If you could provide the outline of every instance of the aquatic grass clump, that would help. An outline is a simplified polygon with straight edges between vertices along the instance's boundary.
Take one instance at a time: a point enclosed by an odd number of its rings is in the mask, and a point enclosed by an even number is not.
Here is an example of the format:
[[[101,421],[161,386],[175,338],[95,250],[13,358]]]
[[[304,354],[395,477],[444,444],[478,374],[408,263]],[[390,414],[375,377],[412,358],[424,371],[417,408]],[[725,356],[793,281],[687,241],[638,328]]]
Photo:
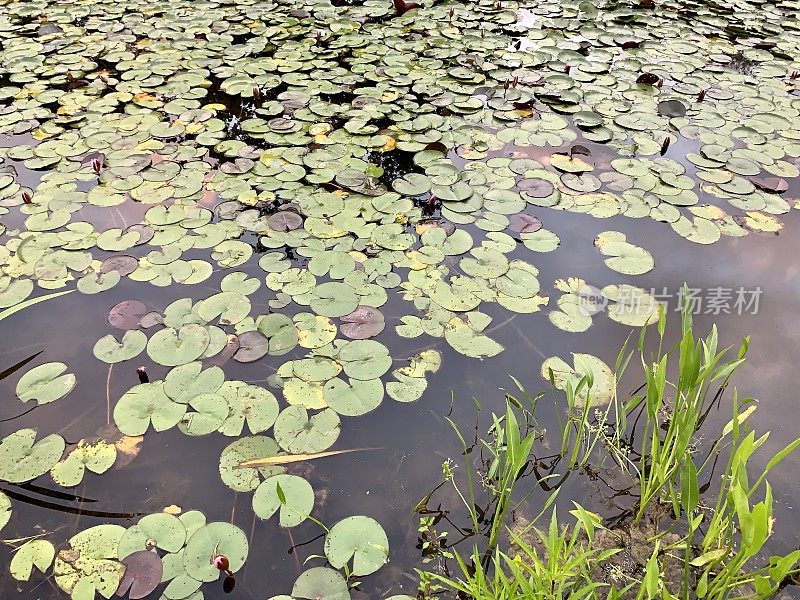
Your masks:
[[[546,436],[535,416],[542,393],[533,398],[523,391],[525,403],[508,394],[505,415],[492,414],[488,434],[469,446],[452,421],[467,457],[478,448],[490,451],[464,470],[468,491],[463,494],[452,463],[446,462],[443,484],[452,484],[470,515],[470,527],[458,528],[464,538],[475,542],[466,557],[444,542],[439,551],[455,558],[458,576],[450,574],[447,560],[439,561],[436,571],[420,571],[422,597],[431,598],[449,589],[473,600],[581,598],[691,599],[770,598],[800,574],[800,550],[767,558],[773,527],[773,494],[766,477],[800,445],[800,437],[775,453],[752,483],[748,466],[769,437],[747,429],[747,420],[757,408],[752,398],[741,398],[734,387],[729,403],[732,418],[715,434],[712,442],[704,447],[699,433],[708,434],[706,420],[711,408],[721,406],[736,370],[745,362],[749,341],[746,337],[736,352],[719,348],[716,326],[703,338],[695,336],[690,311],[683,309],[680,341],[664,351],[666,316],[661,310],[655,355],[646,352],[644,329],[637,344],[644,384],[624,403],[617,396],[616,382],[629,365],[634,351],[621,350],[616,364],[613,391],[605,408],[592,407],[592,391],[597,385],[590,371],[563,384],[567,416],[560,450],[550,463],[537,457],[536,444]],[[615,481],[606,482],[619,498],[628,492],[633,501],[620,515],[604,518],[575,503],[569,521],[560,520],[555,502],[566,478],[597,474],[609,459],[617,464]],[[534,486],[551,491],[537,517],[527,520],[524,514],[531,509],[533,492],[528,477],[535,478]],[[423,514],[439,514],[439,519],[427,517],[430,532],[450,511],[427,509],[432,493],[416,508]],[[549,511],[549,525],[542,530],[537,523]]]

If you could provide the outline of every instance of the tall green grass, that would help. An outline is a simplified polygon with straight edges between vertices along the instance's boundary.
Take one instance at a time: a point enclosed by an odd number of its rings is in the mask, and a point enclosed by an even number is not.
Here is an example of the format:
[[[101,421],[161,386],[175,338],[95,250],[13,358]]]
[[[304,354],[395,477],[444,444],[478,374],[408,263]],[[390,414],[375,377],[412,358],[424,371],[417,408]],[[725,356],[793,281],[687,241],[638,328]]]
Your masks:
[[[747,430],[747,420],[757,407],[751,398],[741,398],[733,388],[730,401],[731,418],[705,447],[699,440],[711,407],[723,405],[732,377],[745,360],[750,340],[745,338],[736,352],[719,348],[716,326],[704,337],[695,337],[691,314],[687,308],[682,313],[679,341],[665,350],[666,317],[662,310],[657,327],[657,352],[646,355],[646,330],[641,331],[635,351],[622,348],[615,363],[618,378],[638,353],[643,385],[624,402],[615,395],[605,409],[582,409],[591,402],[578,402],[579,395],[591,396],[591,375],[565,390],[566,417],[555,462],[565,471],[538,475],[537,484],[557,480],[539,515],[523,530],[510,528],[510,515],[530,497],[519,489],[534,456],[539,435],[530,428],[540,396],[528,397],[528,407],[509,394],[504,416],[493,415],[488,435],[475,441],[489,455],[480,474],[466,462],[466,493],[462,491],[449,462],[445,469],[445,483],[451,483],[470,515],[473,547],[466,556],[446,550],[455,560],[458,574],[423,572],[428,598],[454,592],[462,599],[486,600],[537,599],[689,599],[771,598],[799,571],[800,550],[781,556],[764,557],[772,531],[773,495],[766,476],[800,445],[800,437],[775,454],[751,483],[748,465],[769,436]],[[654,509],[667,516],[647,541],[653,552],[639,575],[626,575],[621,582],[596,577],[602,566],[623,549],[596,545],[597,533],[611,524],[575,503],[569,520],[561,521],[554,505],[561,482],[592,463],[602,465],[611,459],[616,463],[622,481],[627,478],[636,496],[623,525],[630,530],[640,528]],[[682,564],[681,581],[664,576],[667,557]],[[466,457],[473,451],[452,421]],[[539,523],[549,511],[548,526],[540,528]],[[717,473],[720,456],[726,463]]]

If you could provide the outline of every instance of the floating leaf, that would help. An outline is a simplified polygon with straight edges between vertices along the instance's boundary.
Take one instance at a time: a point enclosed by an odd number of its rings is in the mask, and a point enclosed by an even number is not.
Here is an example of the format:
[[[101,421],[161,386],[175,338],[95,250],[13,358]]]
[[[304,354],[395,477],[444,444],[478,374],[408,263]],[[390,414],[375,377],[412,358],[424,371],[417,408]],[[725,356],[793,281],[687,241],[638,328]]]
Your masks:
[[[647,250],[629,243],[623,233],[612,231],[605,231],[598,235],[594,242],[604,256],[611,257],[604,260],[607,266],[617,272],[630,275],[638,275],[646,273],[653,269],[655,265],[653,257]]]
[[[324,548],[325,554],[332,566],[340,569],[352,559],[352,574],[356,576],[364,576],[375,572],[388,561],[388,554],[389,548],[388,539],[383,529],[376,520],[364,516],[353,516],[342,520],[335,524],[326,535]]]
[[[135,386],[126,392],[117,403],[113,412],[114,421],[121,432],[130,436],[144,435],[151,423],[155,431],[163,431],[178,424],[186,411],[186,405],[174,402],[165,394],[163,382],[158,381]]]
[[[274,426],[275,439],[284,450],[292,454],[321,452],[333,445],[336,441],[340,433],[340,419],[334,410],[326,409],[309,417],[308,410],[304,406],[294,405],[286,408],[279,415]]]
[[[117,304],[109,311],[108,318],[108,323],[119,329],[127,330],[139,328],[142,317],[148,312],[145,306],[142,302],[134,300],[127,300]]]
[[[137,523],[126,530],[118,545],[118,555],[121,559],[144,550],[149,550],[157,548],[174,553],[179,551],[183,547],[187,537],[187,530],[182,520],[173,515],[165,513],[155,513],[142,517]]]
[[[78,533],[69,540],[69,546],[58,552],[53,569],[56,584],[67,593],[72,595],[73,599],[92,598],[98,593],[105,598],[110,598],[117,589],[124,576],[125,566],[117,560],[117,546],[125,530],[122,526],[105,524],[92,527]]]
[[[279,523],[283,527],[294,527],[307,519],[313,509],[314,503],[314,492],[310,484],[304,478],[293,475],[282,474],[270,477],[264,480],[255,491],[252,500],[253,509],[256,515],[263,519],[269,519],[280,509]],[[278,489],[282,490],[282,494],[278,494]]]
[[[612,371],[602,360],[589,354],[573,353],[573,368],[560,358],[556,357],[549,358],[543,362],[541,370],[542,375],[546,380],[550,380],[550,372],[552,371],[554,383],[557,388],[563,390],[569,385],[576,389],[581,378],[588,376],[593,380],[590,388],[584,387],[578,395],[577,399],[581,405],[585,405],[588,397],[590,406],[598,406],[606,404],[611,401],[616,388],[616,379]]]
[[[11,503],[6,494],[0,491],[0,530],[2,530],[9,521],[12,515],[12,507]]]
[[[77,380],[74,374],[66,373],[67,365],[58,361],[37,366],[25,373],[20,379],[16,387],[16,395],[23,403],[32,400],[36,400],[38,404],[44,404],[52,402],[65,396],[75,387]]]
[[[147,353],[156,363],[166,366],[173,366],[184,365],[197,359],[204,354],[210,343],[210,335],[208,330],[200,325],[191,323],[177,329],[170,327],[163,329],[152,336],[147,345]]]
[[[329,568],[321,567],[314,567],[302,573],[295,582],[292,589],[292,598],[307,600],[350,600],[350,596],[347,582],[339,572]]]
[[[126,331],[121,340],[117,340],[113,335],[107,335],[97,341],[93,349],[94,356],[104,362],[112,364],[129,360],[137,356],[144,350],[148,343],[147,337],[142,331],[131,329]]]
[[[46,540],[36,539],[28,541],[24,544],[15,552],[10,565],[10,573],[17,581],[28,581],[32,573],[34,567],[39,571],[43,573],[47,571],[54,560],[55,554],[55,548],[52,543]]]
[[[256,468],[240,468],[241,463],[249,461],[277,455],[280,449],[277,443],[272,438],[257,435],[238,439],[224,449],[220,458],[219,469],[222,480],[227,486],[235,491],[243,492],[255,490],[261,482],[261,476],[267,477],[284,472],[281,467],[269,465]]]
[[[51,434],[36,442],[36,429],[21,429],[5,437],[0,444],[0,479],[10,483],[24,483],[35,479],[49,470],[61,457],[65,448],[65,441],[60,435]]]
[[[127,594],[130,600],[139,600],[147,596],[154,591],[161,581],[163,573],[163,563],[161,558],[154,552],[143,550],[130,554],[121,561],[125,566],[125,574],[115,594],[123,597]]]
[[[101,440],[88,445],[85,440],[81,440],[65,459],[55,464],[51,469],[51,474],[55,482],[62,487],[76,487],[82,480],[86,469],[97,474],[102,474],[112,467],[116,461],[117,451],[115,446]]]
[[[241,569],[248,555],[248,544],[247,537],[242,530],[231,524],[223,522],[216,522],[203,526],[196,530],[188,540],[184,552],[184,567],[187,574],[198,581],[205,582],[213,581],[219,578],[219,571],[212,562],[212,554],[227,556],[229,563],[229,570],[234,573]]]

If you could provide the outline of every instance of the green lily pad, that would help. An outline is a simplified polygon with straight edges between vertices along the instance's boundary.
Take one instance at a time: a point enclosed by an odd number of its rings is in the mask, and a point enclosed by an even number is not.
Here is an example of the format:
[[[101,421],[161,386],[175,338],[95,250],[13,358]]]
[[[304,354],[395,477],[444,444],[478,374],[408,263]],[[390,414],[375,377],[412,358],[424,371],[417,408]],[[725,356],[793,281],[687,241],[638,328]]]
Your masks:
[[[249,549],[247,537],[243,531],[234,525],[224,522],[213,522],[196,530],[188,540],[184,552],[184,567],[187,574],[198,581],[207,582],[213,581],[219,578],[220,572],[213,563],[212,558],[214,554],[227,556],[229,563],[229,570],[235,573],[242,568],[247,557]]]
[[[9,521],[12,515],[12,506],[10,501],[7,495],[0,490],[0,530],[2,530]]]
[[[153,361],[164,366],[173,366],[184,365],[197,359],[204,354],[210,343],[210,334],[206,328],[198,324],[190,323],[177,329],[169,327],[155,333],[150,339],[147,346],[147,353]]]
[[[66,373],[67,365],[58,361],[37,366],[25,373],[20,379],[16,387],[16,395],[23,403],[34,399],[39,404],[44,404],[52,402],[65,396],[75,387],[77,380],[74,374]]]
[[[624,234],[613,231],[607,231],[599,234],[594,243],[603,255],[609,257],[604,260],[605,264],[614,271],[630,275],[640,275],[648,272],[654,268],[655,262],[652,256],[647,250],[629,243]]]
[[[302,573],[296,580],[293,586],[291,598],[305,600],[351,600],[347,582],[338,571],[324,567],[314,567]]]
[[[280,449],[275,440],[266,436],[255,435],[238,439],[226,447],[221,454],[219,465],[219,470],[222,480],[227,486],[235,491],[244,492],[255,490],[260,483],[262,477],[269,477],[283,472],[283,468],[277,467],[245,468],[237,468],[240,463],[248,460],[266,458],[277,455]]]
[[[541,370],[542,375],[545,380],[550,380],[550,371],[552,371],[554,384],[558,389],[565,390],[568,384],[575,389],[582,377],[590,376],[592,380],[592,387],[584,387],[575,399],[584,407],[588,402],[589,406],[599,406],[604,405],[611,401],[616,387],[616,379],[612,371],[602,360],[589,354],[573,353],[573,366],[569,365],[558,357],[551,357],[543,362]]]
[[[96,592],[105,598],[110,598],[117,589],[124,575],[125,567],[117,558],[117,546],[126,529],[118,525],[104,524],[81,531],[70,539],[68,547],[58,552],[53,569],[56,584],[75,600],[92,599]]]
[[[314,507],[314,490],[304,478],[293,475],[282,474],[270,477],[264,480],[255,491],[252,500],[253,509],[256,515],[263,519],[269,519],[280,509],[279,522],[282,527],[295,527],[307,519]]]
[[[82,481],[86,469],[97,474],[102,474],[111,468],[117,459],[117,450],[115,445],[101,440],[91,444],[87,444],[84,439],[70,452],[67,458],[55,464],[51,469],[51,474],[55,482],[62,487],[75,487]]]
[[[382,344],[373,340],[355,340],[344,343],[339,352],[337,359],[342,364],[344,371],[351,379],[368,380],[378,378],[388,371],[392,362],[388,349]]]
[[[125,332],[121,340],[117,340],[113,335],[109,334],[97,341],[93,349],[94,356],[105,363],[112,364],[129,360],[139,355],[145,348],[148,342],[146,334],[138,330],[130,329]]]
[[[178,424],[184,415],[187,409],[186,405],[172,401],[165,392],[163,382],[159,381],[134,386],[123,395],[117,403],[113,412],[114,421],[120,431],[126,435],[132,436],[144,435],[151,423],[155,431],[164,431]]]
[[[10,575],[19,581],[28,581],[32,573],[34,567],[40,572],[45,573],[53,562],[55,555],[55,548],[52,543],[46,540],[37,539],[28,541],[24,544],[15,552],[10,565]]]
[[[5,437],[0,444],[0,480],[12,483],[22,483],[34,480],[49,470],[61,457],[65,448],[65,441],[60,435],[51,434],[36,442],[36,429],[21,429]]]
[[[340,420],[336,412],[330,409],[325,409],[309,417],[308,411],[305,407],[298,405],[292,405],[283,410],[277,418],[274,427],[275,439],[282,448],[289,453],[294,454],[312,453],[321,452],[331,447],[339,437],[340,431]]]
[[[176,516],[165,513],[154,513],[142,517],[138,522],[127,529],[118,544],[118,557],[122,559],[138,551],[158,548],[167,552],[175,553],[182,549],[187,537],[187,530],[183,522]]]
[[[356,576],[364,576],[375,572],[388,561],[389,544],[388,539],[383,529],[376,520],[364,516],[353,516],[342,520],[335,524],[326,535],[324,548],[325,554],[332,566],[340,569],[352,559],[352,574]]]

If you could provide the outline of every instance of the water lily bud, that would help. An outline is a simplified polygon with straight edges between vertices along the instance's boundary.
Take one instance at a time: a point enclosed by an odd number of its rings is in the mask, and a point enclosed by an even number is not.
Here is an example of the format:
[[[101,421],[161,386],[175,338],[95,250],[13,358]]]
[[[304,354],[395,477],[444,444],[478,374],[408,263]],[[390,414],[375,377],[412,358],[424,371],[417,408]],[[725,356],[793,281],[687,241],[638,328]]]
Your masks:
[[[454,16],[454,8],[451,7],[449,11],[449,18],[452,22],[452,20]]]
[[[31,204],[32,202],[32,197],[30,193],[26,191],[22,191],[22,198],[24,203],[27,204]]]
[[[228,572],[229,570],[229,559],[224,555],[218,555],[213,558],[213,564],[218,570]]]
[[[144,366],[139,366],[136,370],[140,383],[149,383],[149,378],[146,372],[146,367]]]
[[[91,165],[95,173],[98,174],[100,173],[102,165],[99,159],[95,158],[91,160]]]
[[[697,102],[702,102],[704,99],[706,94],[706,90],[702,90],[698,95],[697,98]]]

